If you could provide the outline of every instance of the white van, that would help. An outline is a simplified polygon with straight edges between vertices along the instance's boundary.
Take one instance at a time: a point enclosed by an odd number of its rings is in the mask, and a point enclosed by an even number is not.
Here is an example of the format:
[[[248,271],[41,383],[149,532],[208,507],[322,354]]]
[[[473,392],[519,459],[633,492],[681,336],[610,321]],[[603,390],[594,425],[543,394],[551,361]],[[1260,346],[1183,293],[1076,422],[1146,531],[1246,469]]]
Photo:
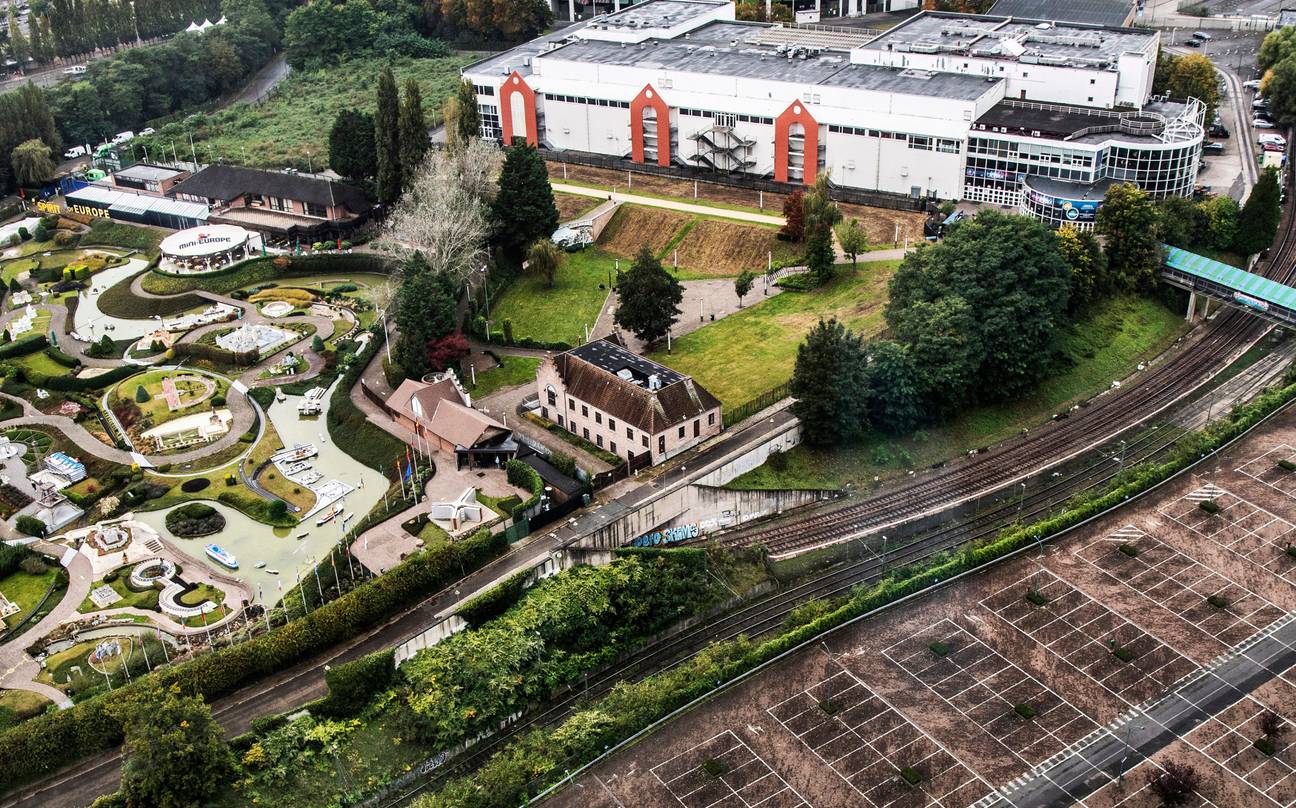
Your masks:
[[[62,71],[64,75],[71,76],[84,75],[88,69],[83,65],[75,65],[66,68]]]
[[[88,155],[89,151],[87,147],[83,145],[79,145],[70,148],[63,153],[63,157],[66,159],[72,159]]]
[[[111,141],[116,144],[122,144],[134,139],[135,133],[129,130],[116,134]]]
[[[1257,143],[1262,146],[1269,145],[1274,145],[1284,147],[1288,144],[1285,136],[1275,133],[1264,133],[1257,136]]]
[[[1261,85],[1261,80],[1256,79],[1244,81],[1242,86],[1247,90],[1258,91]]]

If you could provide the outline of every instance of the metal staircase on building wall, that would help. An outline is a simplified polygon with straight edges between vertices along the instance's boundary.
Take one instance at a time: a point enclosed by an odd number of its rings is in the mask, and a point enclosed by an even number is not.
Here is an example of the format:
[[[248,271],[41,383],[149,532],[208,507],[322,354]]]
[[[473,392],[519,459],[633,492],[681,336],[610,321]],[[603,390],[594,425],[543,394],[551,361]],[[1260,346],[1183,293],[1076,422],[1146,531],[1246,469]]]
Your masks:
[[[689,158],[716,171],[730,173],[747,171],[756,163],[751,157],[751,151],[757,142],[753,139],[740,137],[731,126],[714,125],[707,129],[700,130],[690,135],[689,139],[697,144],[695,154]]]

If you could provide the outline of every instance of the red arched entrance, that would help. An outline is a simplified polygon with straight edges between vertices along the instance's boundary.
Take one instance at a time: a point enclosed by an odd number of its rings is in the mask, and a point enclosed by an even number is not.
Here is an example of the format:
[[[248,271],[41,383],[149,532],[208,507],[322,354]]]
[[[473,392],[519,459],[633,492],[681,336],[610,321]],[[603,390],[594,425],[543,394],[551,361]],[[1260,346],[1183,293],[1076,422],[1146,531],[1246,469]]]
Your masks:
[[[802,101],[794,101],[775,121],[775,180],[782,182],[795,182],[797,173],[801,174],[800,180],[806,185],[813,185],[817,174],[818,152],[818,124]],[[797,146],[801,146],[801,151],[797,152]]]
[[[645,151],[656,151],[656,161],[659,166],[669,166],[671,161],[670,116],[670,107],[651,85],[646,85],[630,104],[632,151],[632,161],[636,163],[645,163]],[[649,113],[649,125],[645,126],[645,112]],[[646,128],[650,133],[645,137]]]
[[[535,93],[518,72],[514,71],[505,81],[500,89],[500,116],[504,145],[511,146],[515,138],[524,137],[527,143],[533,146],[538,146],[537,118]],[[515,114],[519,117],[523,131],[515,131]],[[515,104],[520,104],[520,109],[515,111]]]

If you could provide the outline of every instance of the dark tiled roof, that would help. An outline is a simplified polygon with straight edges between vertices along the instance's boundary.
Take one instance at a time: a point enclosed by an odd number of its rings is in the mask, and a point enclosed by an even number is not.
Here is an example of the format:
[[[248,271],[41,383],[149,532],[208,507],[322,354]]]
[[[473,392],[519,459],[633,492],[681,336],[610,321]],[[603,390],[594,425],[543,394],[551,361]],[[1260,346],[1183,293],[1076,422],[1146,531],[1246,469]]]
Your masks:
[[[210,165],[172,189],[174,194],[186,194],[218,200],[227,201],[249,193],[295,200],[323,206],[339,205],[358,215],[368,210],[370,206],[362,191],[349,185],[312,177],[226,165]]]
[[[559,355],[555,359],[555,367],[563,381],[569,395],[642,431],[654,434],[719,407],[721,402],[690,378],[638,356],[612,343],[600,340]],[[645,382],[636,383],[620,377],[606,360],[597,365],[580,355],[603,358],[621,351],[638,360],[641,370],[647,366],[660,368],[661,387],[654,391],[648,389]],[[590,345],[601,346],[596,350],[591,350]]]

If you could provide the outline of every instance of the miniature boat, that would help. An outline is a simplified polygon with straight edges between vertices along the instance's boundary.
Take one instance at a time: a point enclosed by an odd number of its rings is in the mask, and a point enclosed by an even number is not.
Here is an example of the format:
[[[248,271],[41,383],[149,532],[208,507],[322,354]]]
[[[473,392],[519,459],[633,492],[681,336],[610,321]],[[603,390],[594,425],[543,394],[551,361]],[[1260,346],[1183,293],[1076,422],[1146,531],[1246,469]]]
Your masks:
[[[309,530],[301,533],[297,534],[296,539],[300,540],[304,539],[309,536]]]
[[[278,575],[280,574],[278,570],[276,569],[265,569],[266,573],[273,575]]]
[[[264,568],[266,566],[266,562],[264,561],[259,561],[255,564],[255,568],[260,569]]]
[[[317,526],[322,526],[330,522],[342,514],[342,509],[335,505],[334,505],[317,519]]]
[[[317,450],[314,444],[296,444],[290,449],[284,449],[272,457],[275,462],[292,463],[304,460],[317,454]]]
[[[236,557],[215,544],[208,544],[205,548],[206,555],[219,564],[233,570],[239,569],[239,564]]]

